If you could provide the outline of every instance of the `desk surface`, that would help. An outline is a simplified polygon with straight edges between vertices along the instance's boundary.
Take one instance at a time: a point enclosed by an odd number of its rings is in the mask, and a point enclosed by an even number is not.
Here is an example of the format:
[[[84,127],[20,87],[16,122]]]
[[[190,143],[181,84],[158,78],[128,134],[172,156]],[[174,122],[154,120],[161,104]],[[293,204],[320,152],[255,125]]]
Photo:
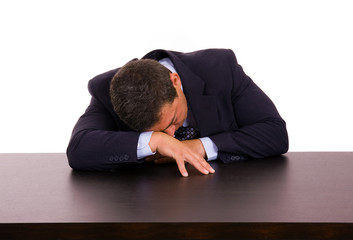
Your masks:
[[[0,235],[5,234],[10,239],[16,229],[20,229],[28,235],[31,229],[44,229],[64,234],[66,228],[72,231],[70,235],[61,235],[61,239],[69,239],[75,231],[82,237],[83,231],[92,230],[84,239],[97,237],[91,228],[104,232],[113,229],[119,229],[120,237],[134,239],[133,233],[145,232],[143,237],[153,239],[162,239],[161,231],[167,233],[174,232],[173,238],[190,239],[216,239],[227,238],[232,234],[239,233],[242,239],[261,239],[275,236],[279,239],[291,239],[301,232],[308,236],[321,235],[320,239],[344,239],[348,236],[353,237],[353,152],[324,152],[302,153],[297,152],[267,159],[242,161],[230,164],[210,163],[217,173],[210,175],[202,175],[188,165],[189,178],[181,177],[175,164],[159,165],[145,164],[122,168],[114,173],[82,172],[73,171],[69,168],[65,154],[0,154]],[[110,236],[101,235],[101,239],[117,236],[110,232]],[[217,235],[215,229],[222,229]],[[198,231],[197,236],[191,233]],[[271,235],[280,232],[280,235]],[[142,234],[135,237],[141,238]],[[78,235],[74,239],[80,239]]]

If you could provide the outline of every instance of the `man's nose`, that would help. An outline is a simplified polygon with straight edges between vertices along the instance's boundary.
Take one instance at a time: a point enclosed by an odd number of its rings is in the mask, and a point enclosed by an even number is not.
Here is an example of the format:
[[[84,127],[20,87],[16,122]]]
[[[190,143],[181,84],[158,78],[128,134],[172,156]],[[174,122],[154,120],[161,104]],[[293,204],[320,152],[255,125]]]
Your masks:
[[[176,126],[174,125],[172,125],[164,131],[165,133],[171,136],[174,136],[174,134],[176,130]]]

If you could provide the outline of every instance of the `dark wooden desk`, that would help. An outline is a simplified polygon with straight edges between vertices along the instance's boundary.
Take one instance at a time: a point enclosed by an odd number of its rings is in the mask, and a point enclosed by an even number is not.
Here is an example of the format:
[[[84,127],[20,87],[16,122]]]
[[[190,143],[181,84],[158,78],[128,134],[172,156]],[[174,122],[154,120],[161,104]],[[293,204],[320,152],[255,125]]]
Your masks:
[[[0,239],[353,239],[353,152],[334,152],[318,153],[289,153],[283,156],[259,160],[248,160],[227,165],[213,162],[216,174],[203,176],[189,166],[189,178],[184,178],[179,175],[176,165],[172,164],[164,165],[145,164],[122,169],[114,173],[77,172],[70,170],[65,154],[0,154]]]

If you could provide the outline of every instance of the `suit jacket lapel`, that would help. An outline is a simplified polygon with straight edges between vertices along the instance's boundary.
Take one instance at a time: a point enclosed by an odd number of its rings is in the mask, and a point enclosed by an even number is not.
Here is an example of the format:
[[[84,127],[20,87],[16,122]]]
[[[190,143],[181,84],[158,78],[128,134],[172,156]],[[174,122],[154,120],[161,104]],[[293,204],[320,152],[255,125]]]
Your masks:
[[[183,85],[183,90],[189,105],[190,111],[195,122],[197,126],[195,126],[200,133],[201,137],[213,135],[216,128],[218,122],[217,106],[217,101],[215,96],[209,96],[203,95],[203,92],[205,85],[204,81],[189,69],[184,63],[180,62],[179,63],[175,62],[178,74],[179,74]]]

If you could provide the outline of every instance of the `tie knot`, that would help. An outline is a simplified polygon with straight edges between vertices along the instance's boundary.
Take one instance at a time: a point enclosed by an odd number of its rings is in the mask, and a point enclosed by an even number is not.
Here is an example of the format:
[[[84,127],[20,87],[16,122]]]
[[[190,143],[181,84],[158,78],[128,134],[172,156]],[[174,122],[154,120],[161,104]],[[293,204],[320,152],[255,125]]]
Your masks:
[[[183,126],[179,128],[175,131],[175,138],[181,141],[190,139],[194,139],[197,138],[197,134],[196,130],[192,127],[191,126],[183,127]]]

